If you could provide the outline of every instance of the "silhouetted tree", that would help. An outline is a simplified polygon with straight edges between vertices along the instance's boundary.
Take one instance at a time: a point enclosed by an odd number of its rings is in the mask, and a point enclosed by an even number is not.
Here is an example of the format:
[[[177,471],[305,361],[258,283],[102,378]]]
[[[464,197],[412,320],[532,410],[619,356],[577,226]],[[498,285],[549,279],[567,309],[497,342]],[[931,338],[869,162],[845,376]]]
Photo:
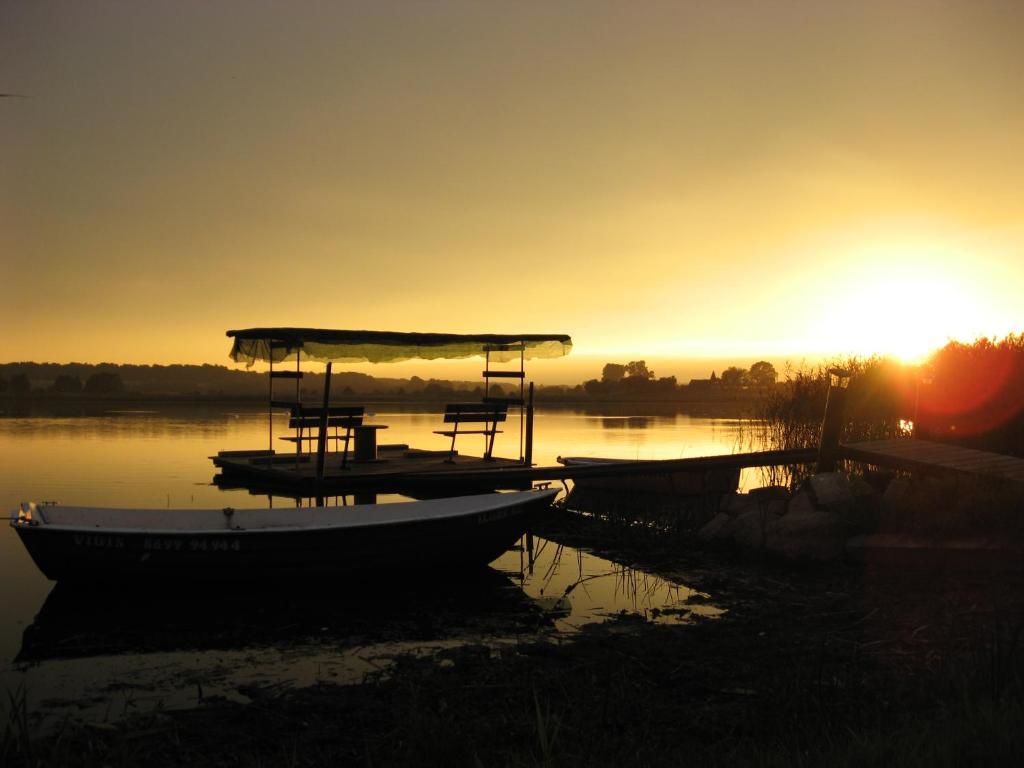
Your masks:
[[[667,396],[677,393],[678,388],[678,382],[675,376],[658,378],[653,384],[658,393]]]
[[[53,387],[53,392],[64,394],[77,394],[81,393],[83,386],[79,377],[68,375],[59,375],[54,382]]]
[[[424,397],[432,399],[450,399],[454,391],[450,383],[445,381],[431,380],[423,388],[422,393]]]
[[[601,381],[612,384],[620,382],[626,375],[626,366],[614,363],[608,363],[603,367]]]
[[[18,373],[13,376],[10,383],[11,392],[16,396],[22,396],[28,394],[31,389],[31,385],[27,375],[23,373]]]
[[[84,387],[84,391],[88,394],[118,394],[124,392],[124,384],[119,374],[110,372],[93,373],[86,381]]]
[[[1011,334],[1000,340],[981,338],[969,343],[951,341],[931,356],[923,380],[916,386],[918,405],[915,409],[915,432],[928,439],[952,439],[970,446],[1020,456],[1024,455],[1024,334]]]
[[[655,376],[654,372],[648,369],[645,361],[632,361],[627,364],[625,368],[626,376],[628,378],[648,380],[653,380]]]
[[[750,369],[748,375],[748,381],[752,386],[761,387],[770,387],[776,383],[778,376],[776,370],[772,364],[766,361],[760,361],[753,364]]]
[[[721,376],[721,383],[726,386],[731,386],[738,387],[744,385],[747,379],[747,370],[734,366],[730,366],[724,370]]]
[[[9,384],[6,378],[0,377],[0,393],[7,392]]]

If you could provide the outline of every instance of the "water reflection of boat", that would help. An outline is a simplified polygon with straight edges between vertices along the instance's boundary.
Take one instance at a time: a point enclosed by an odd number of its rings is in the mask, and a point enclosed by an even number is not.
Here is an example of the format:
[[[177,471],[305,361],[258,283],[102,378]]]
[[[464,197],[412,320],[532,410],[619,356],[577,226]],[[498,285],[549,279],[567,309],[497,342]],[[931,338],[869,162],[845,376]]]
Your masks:
[[[485,565],[507,550],[525,530],[531,514],[549,505],[557,491],[537,490],[512,493],[478,495],[390,504],[370,504],[345,507],[179,510],[95,508],[28,504],[12,515],[11,522],[38,567],[50,580],[126,576],[185,580],[208,579],[266,579],[294,573],[326,574],[369,569],[417,569],[440,562],[452,566]]]
[[[573,482],[577,489],[625,490],[677,496],[690,496],[715,495],[735,492],[738,488],[740,472],[739,468],[685,469],[664,467],[664,461],[652,460],[645,463],[651,466],[651,473],[637,474],[581,477]],[[613,468],[617,465],[638,463],[621,459],[586,457],[558,457],[558,462],[567,467],[605,466]]]
[[[455,573],[430,569],[412,580],[404,573],[364,579],[305,583],[300,590],[291,582],[260,584],[258,589],[233,588],[229,594],[198,584],[126,584],[98,595],[90,585],[62,582],[55,585],[23,635],[17,662],[113,655],[185,651],[222,651],[312,643],[339,648],[394,642],[418,642],[494,633],[532,631],[545,622],[544,616],[508,575],[483,566]]]

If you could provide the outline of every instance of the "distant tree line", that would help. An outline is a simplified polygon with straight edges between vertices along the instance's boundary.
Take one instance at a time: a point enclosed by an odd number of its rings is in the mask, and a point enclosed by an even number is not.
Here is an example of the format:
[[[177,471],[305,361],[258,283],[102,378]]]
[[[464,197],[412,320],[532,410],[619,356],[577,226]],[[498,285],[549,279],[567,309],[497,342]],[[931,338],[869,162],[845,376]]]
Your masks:
[[[78,398],[267,399],[269,381],[264,373],[231,369],[213,365],[152,365],[9,363],[0,365],[0,397],[73,400]],[[746,369],[731,366],[721,374],[680,385],[675,376],[658,377],[642,359],[623,364],[611,362],[603,367],[601,377],[575,385],[538,385],[535,390],[538,402],[566,401],[647,400],[740,399],[755,396],[756,390],[775,383],[777,376],[771,364],[761,361]],[[485,394],[482,383],[421,378],[415,375],[407,379],[373,377],[362,373],[340,371],[332,373],[332,397],[338,400],[367,398],[417,401],[478,400]],[[300,382],[299,397],[308,402],[323,395],[324,373],[306,372]],[[516,397],[520,393],[518,385],[491,385],[488,395]],[[294,397],[295,384],[285,379],[275,384],[275,398]]]
[[[725,369],[719,378],[713,371],[709,380],[712,384],[717,383],[722,386],[731,387],[743,387],[766,388],[773,386],[778,381],[778,373],[772,364],[766,361],[760,361],[755,363],[748,369],[732,366]]]
[[[625,364],[609,363],[603,367],[601,380],[594,379],[584,382],[583,389],[587,396],[593,398],[640,399],[672,397],[678,390],[678,384],[675,376],[659,378],[648,367],[644,360],[629,362]]]
[[[78,397],[169,396],[258,394],[267,390],[265,377],[258,374],[230,370],[223,366],[204,365],[200,366],[171,365],[167,366],[119,365],[111,363],[91,364],[74,363],[62,364],[25,362],[0,364],[0,396],[73,398]]]
[[[748,369],[732,366],[723,371],[720,377],[713,370],[709,379],[695,379],[686,384],[679,384],[675,376],[657,377],[642,359],[624,364],[608,363],[602,368],[602,378],[585,381],[581,388],[587,397],[598,399],[624,399],[688,400],[704,398],[719,399],[752,397],[776,384],[778,376],[774,366],[766,361],[759,361]]]
[[[230,369],[224,366],[204,365],[120,365],[105,363],[95,365],[75,363],[68,364],[34,363],[0,363],[0,397],[22,399],[131,398],[244,399],[266,399],[269,394],[266,373]],[[413,377],[406,379],[373,377],[362,373],[339,371],[332,375],[332,397],[339,399],[368,397],[411,400],[480,399],[485,392],[480,382],[463,382]],[[306,372],[300,382],[299,397],[307,401],[315,401],[323,395],[324,373]],[[295,395],[294,382],[286,380],[275,384],[275,397],[286,399]],[[491,385],[490,394],[511,394],[512,387]]]

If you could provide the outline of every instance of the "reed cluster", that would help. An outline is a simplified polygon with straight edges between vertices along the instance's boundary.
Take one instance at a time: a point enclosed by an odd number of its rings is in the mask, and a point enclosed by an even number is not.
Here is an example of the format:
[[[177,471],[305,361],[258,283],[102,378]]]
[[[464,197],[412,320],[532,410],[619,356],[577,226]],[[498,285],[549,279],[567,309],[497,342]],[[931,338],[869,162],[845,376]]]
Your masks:
[[[845,397],[843,426],[840,441],[847,442],[909,436],[912,425],[915,390],[914,371],[886,358],[874,357],[868,358],[848,357],[805,368],[786,367],[784,386],[765,393],[756,405],[752,416],[745,421],[741,436],[741,449],[754,451],[812,448],[819,444],[822,422],[829,390],[831,370],[840,369],[850,375]],[[766,467],[760,470],[763,484],[796,487],[814,470],[810,467]]]

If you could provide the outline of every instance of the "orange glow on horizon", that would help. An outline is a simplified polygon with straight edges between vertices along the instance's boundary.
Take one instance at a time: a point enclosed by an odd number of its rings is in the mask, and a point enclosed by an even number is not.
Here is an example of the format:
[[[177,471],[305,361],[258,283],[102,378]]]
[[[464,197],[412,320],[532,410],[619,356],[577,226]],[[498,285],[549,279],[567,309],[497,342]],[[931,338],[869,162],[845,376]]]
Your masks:
[[[572,372],[583,355],[615,360],[701,358],[738,364],[859,353],[916,359],[948,340],[1019,333],[1024,267],[1019,175],[1008,171],[1021,153],[1024,3],[748,3],[656,2],[639,14],[582,0],[483,7],[447,0],[426,4],[323,3],[303,9],[226,0],[212,3],[125,4],[102,14],[80,2],[55,15],[46,3],[23,3],[0,18],[2,90],[30,97],[0,99],[0,141],[8,152],[0,182],[0,268],[7,301],[0,361],[227,364],[226,328],[286,326],[479,333],[569,333],[577,346],[569,360],[552,363],[551,377],[569,382],[597,374]]]
[[[1016,330],[978,280],[981,259],[973,254],[966,254],[949,245],[903,243],[861,246],[848,251],[843,262],[825,279],[818,278],[822,288],[821,326],[809,341],[816,348],[867,356],[882,355],[909,364],[920,363],[950,341],[970,342],[983,337],[999,338]]]

